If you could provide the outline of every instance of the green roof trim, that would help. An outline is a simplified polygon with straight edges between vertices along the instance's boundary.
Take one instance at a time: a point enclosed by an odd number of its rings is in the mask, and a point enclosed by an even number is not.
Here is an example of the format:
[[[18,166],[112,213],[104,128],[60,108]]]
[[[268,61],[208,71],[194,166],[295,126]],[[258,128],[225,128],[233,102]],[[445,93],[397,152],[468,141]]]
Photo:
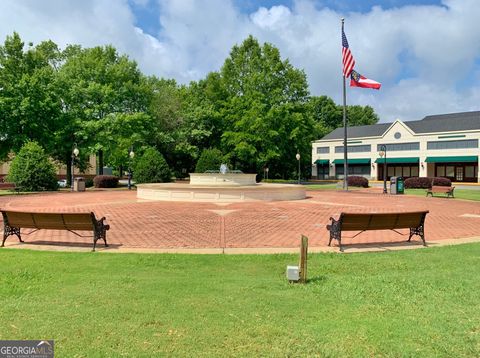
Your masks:
[[[370,159],[368,158],[359,158],[355,159],[348,159],[348,164],[370,164]],[[344,159],[336,159],[332,162],[337,165],[344,164]]]
[[[437,137],[440,139],[453,138],[464,138],[467,136],[465,135],[442,135]]]
[[[404,163],[419,163],[419,158],[417,157],[410,157],[392,158],[388,158],[387,156],[386,162],[387,164]],[[385,158],[379,158],[374,162],[381,164],[382,164],[385,162]]]
[[[355,144],[362,143],[362,141],[360,140],[358,141],[347,141],[347,144]]]
[[[425,161],[428,162],[438,163],[463,162],[478,162],[478,156],[451,156],[449,157],[444,156],[440,157],[427,157]]]
[[[329,165],[329,160],[321,159],[317,159],[314,163],[318,165]]]

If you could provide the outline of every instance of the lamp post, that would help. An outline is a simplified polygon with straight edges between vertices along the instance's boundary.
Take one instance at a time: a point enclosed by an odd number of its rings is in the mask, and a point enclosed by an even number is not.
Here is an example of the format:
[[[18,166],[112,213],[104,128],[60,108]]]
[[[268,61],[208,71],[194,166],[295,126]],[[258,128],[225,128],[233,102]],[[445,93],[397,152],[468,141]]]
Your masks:
[[[128,174],[128,190],[131,190],[131,184],[132,174],[131,165],[131,161],[134,157],[135,154],[133,150],[133,147],[130,147],[129,152],[129,157]]]
[[[74,166],[75,158],[78,157],[79,153],[79,150],[76,143],[74,143],[71,156],[71,190],[73,193],[74,189]]]
[[[380,150],[379,153],[380,157],[384,159],[383,172],[383,179],[384,183],[383,190],[383,194],[387,194],[387,187],[386,183],[387,171],[387,149],[386,145],[383,144],[379,146]]]
[[[298,184],[300,184],[300,159],[301,157],[299,153],[297,151],[296,158],[298,162]]]

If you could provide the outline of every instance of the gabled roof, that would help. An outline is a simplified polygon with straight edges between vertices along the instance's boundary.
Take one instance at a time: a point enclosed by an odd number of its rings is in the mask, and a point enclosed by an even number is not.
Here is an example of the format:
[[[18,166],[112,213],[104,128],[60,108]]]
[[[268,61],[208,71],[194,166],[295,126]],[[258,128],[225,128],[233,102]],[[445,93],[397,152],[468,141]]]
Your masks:
[[[365,137],[369,137],[382,136],[385,131],[390,127],[392,123],[382,123],[378,124],[361,126],[348,127],[348,137],[349,139]],[[322,140],[337,139],[342,139],[344,135],[343,127],[339,127],[341,128],[337,128],[322,138]]]
[[[422,133],[443,132],[456,131],[480,129],[480,110],[475,112],[468,112],[448,114],[427,116],[423,119],[419,121],[409,121],[404,123],[416,133]]]
[[[427,116],[421,120],[402,122],[416,134],[442,132],[448,132],[468,130],[480,130],[480,111],[467,112]],[[381,123],[372,125],[348,127],[348,138],[351,139],[367,137],[375,137],[382,136],[390,127],[393,123]],[[343,126],[334,130],[320,140],[330,140],[343,139]]]

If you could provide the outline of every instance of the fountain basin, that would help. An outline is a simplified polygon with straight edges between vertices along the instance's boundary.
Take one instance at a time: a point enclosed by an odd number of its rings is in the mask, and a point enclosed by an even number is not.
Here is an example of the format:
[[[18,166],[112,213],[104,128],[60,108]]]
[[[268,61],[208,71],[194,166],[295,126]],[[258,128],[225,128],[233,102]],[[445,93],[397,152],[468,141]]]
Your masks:
[[[218,181],[216,184],[208,185],[203,184],[163,183],[137,184],[137,198],[142,199],[162,201],[224,202],[274,201],[291,200],[299,200],[307,198],[304,186],[292,184],[275,184],[265,183],[244,185],[227,183],[222,185]],[[222,173],[217,175],[221,177]]]
[[[235,186],[256,185],[256,174],[234,173],[228,173],[228,172],[224,174],[220,173],[190,173],[190,185],[203,186]]]

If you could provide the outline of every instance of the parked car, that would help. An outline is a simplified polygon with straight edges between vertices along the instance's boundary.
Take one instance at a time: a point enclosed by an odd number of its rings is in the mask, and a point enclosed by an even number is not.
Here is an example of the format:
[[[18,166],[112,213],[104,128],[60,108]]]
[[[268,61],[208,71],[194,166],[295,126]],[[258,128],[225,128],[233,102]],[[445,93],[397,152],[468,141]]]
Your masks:
[[[64,188],[67,187],[67,180],[65,179],[60,179],[62,180],[58,180],[58,185],[60,188]]]

